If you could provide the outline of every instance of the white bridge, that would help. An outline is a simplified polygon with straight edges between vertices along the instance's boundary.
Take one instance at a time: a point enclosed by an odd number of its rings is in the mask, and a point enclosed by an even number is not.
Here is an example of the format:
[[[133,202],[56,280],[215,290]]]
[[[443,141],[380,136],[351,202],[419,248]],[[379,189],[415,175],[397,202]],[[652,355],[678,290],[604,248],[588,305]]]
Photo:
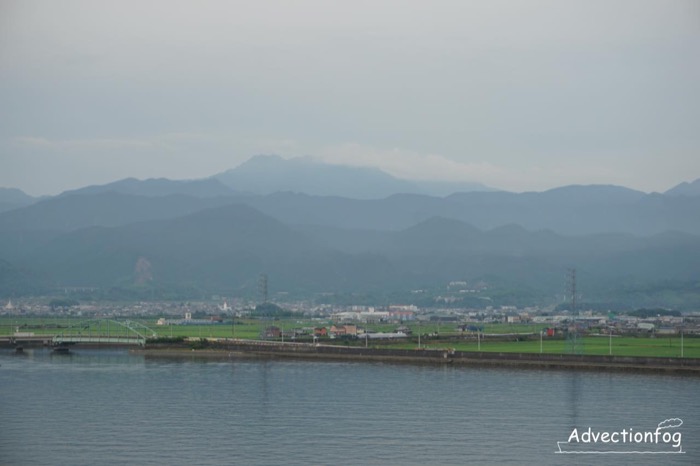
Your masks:
[[[124,344],[145,346],[147,339],[157,338],[156,332],[147,326],[139,322],[126,320],[127,321],[118,321],[110,319],[93,319],[91,320],[83,321],[73,325],[53,337],[51,342],[55,346],[64,346],[78,344]]]

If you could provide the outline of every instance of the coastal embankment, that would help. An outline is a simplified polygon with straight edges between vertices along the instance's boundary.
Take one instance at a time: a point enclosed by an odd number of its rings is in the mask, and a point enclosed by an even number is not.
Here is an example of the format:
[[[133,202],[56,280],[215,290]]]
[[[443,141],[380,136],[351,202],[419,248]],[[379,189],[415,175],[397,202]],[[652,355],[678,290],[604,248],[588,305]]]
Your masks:
[[[150,345],[145,348],[131,350],[149,357],[222,358],[226,359],[251,357],[258,358],[284,358],[326,360],[342,360],[429,364],[450,364],[466,366],[488,366],[616,371],[632,371],[700,375],[700,358],[637,357],[593,355],[457,351],[450,349],[407,349],[373,348],[349,346],[302,343],[284,343],[244,340],[218,340],[205,348],[193,349],[186,345]]]

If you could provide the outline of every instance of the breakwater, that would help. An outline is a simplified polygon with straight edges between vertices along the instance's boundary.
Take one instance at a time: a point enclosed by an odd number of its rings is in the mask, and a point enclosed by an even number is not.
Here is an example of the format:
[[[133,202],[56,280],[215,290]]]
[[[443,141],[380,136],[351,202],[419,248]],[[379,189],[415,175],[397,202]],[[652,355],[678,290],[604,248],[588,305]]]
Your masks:
[[[281,343],[257,341],[230,340],[214,342],[210,347],[195,350],[183,345],[149,345],[146,349],[132,350],[150,356],[223,358],[248,357],[344,360],[439,364],[453,364],[467,366],[499,366],[595,370],[634,371],[700,375],[700,358],[639,357],[591,355],[457,351],[450,349],[405,349],[373,348],[333,345],[325,345],[301,343]]]

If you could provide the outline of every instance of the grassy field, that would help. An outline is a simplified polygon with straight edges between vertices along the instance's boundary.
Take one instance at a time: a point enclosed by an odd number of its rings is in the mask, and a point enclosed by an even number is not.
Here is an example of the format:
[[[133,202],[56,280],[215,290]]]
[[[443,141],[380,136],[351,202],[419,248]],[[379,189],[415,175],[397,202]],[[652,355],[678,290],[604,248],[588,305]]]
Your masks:
[[[544,338],[541,344],[538,336],[525,336],[518,341],[504,341],[496,335],[539,333],[543,325],[507,324],[489,324],[484,327],[485,337],[479,342],[469,339],[462,339],[454,324],[413,323],[408,326],[414,331],[414,336],[394,342],[384,341],[369,341],[370,346],[397,348],[418,348],[417,333],[422,333],[421,348],[453,348],[460,351],[517,352],[563,354],[572,353],[572,345],[563,339]],[[235,326],[230,323],[210,325],[168,325],[158,326],[155,319],[138,319],[137,321],[151,329],[160,337],[220,338],[259,339],[262,330],[272,324],[285,330],[331,325],[330,323],[308,320],[289,319],[276,321],[249,319],[236,319]],[[580,341],[576,352],[580,354],[665,357],[681,357],[681,340],[680,336],[628,337],[585,336]],[[127,335],[129,331],[114,323],[109,323],[105,320],[87,325],[89,319],[67,318],[44,318],[0,317],[0,336],[12,335],[16,332],[30,332],[36,335],[54,335],[62,332],[86,335]],[[700,358],[700,338],[685,337],[682,342],[684,357]],[[379,324],[369,326],[376,332],[393,332],[398,325],[392,324]],[[321,342],[354,345],[364,345],[364,341],[321,340]],[[424,337],[430,334],[438,334],[440,337]]]
[[[589,336],[583,338],[577,353],[589,355],[603,355],[665,357],[681,357],[681,337],[668,338],[630,337],[614,337],[611,342],[607,337],[597,337]],[[544,339],[541,347],[539,340],[515,341],[489,341],[488,335],[480,344],[476,342],[437,342],[429,341],[421,347],[434,348],[452,348],[461,351],[508,352],[565,354],[572,352],[572,346],[565,340]],[[683,357],[700,358],[700,338],[683,338]],[[400,345],[404,348],[412,348],[417,346],[414,341]]]

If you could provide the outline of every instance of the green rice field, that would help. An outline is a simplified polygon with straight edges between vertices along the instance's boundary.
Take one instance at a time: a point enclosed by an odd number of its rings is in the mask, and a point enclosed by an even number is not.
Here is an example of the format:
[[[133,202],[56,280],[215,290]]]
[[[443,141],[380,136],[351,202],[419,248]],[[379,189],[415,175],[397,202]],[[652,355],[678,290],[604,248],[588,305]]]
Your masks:
[[[613,337],[613,338],[589,336],[581,338],[575,347],[564,339],[543,339],[541,346],[539,339],[523,341],[489,341],[488,335],[480,343],[474,342],[460,342],[453,344],[446,344],[430,342],[422,347],[433,348],[453,348],[459,351],[513,352],[532,353],[567,354],[574,352],[578,354],[597,355],[637,356],[656,357],[681,357],[681,338],[676,336],[672,337]],[[685,338],[683,340],[683,357],[700,358],[700,338]],[[414,346],[404,344],[403,347],[410,347]]]
[[[681,357],[700,358],[700,338],[687,336],[613,336],[587,336],[580,338],[575,345],[562,338],[545,337],[540,341],[539,335],[542,325],[508,324],[488,324],[484,326],[484,336],[477,341],[473,335],[465,336],[455,330],[454,324],[412,323],[407,325],[415,334],[408,338],[388,341],[368,340],[367,345],[390,348],[418,348],[418,332],[423,336],[419,346],[423,348],[452,348],[459,351],[510,352],[535,353],[605,355],[661,357]],[[159,337],[218,338],[259,339],[263,329],[273,324],[284,331],[324,326],[329,328],[332,323],[323,321],[290,319],[278,320],[237,319],[233,326],[230,321],[223,324],[199,325],[156,325],[156,319],[132,319],[132,326],[149,337],[154,333]],[[112,321],[71,318],[46,318],[0,317],[0,336],[10,336],[17,332],[45,335],[69,334],[122,336],[130,334],[128,330]],[[325,338],[318,341],[325,344],[366,345],[364,340],[334,340]],[[377,332],[394,332],[397,324],[373,324],[367,326]]]

